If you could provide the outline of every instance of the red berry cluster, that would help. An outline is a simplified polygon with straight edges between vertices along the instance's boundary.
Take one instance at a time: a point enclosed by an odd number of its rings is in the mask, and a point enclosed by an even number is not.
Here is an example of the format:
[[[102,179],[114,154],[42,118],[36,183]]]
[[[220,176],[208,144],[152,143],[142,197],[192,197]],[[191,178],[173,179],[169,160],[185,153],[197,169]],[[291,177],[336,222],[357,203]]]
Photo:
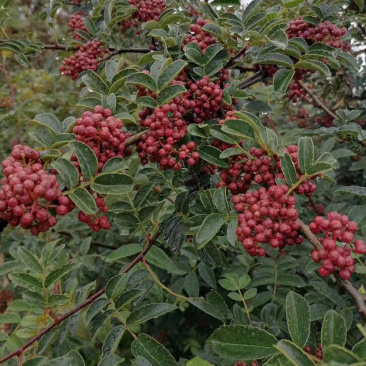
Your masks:
[[[221,86],[221,82],[228,80],[228,70],[223,70],[217,81],[213,82],[208,76],[204,76],[201,80],[194,82],[190,80],[187,81],[187,87],[189,88],[189,92],[185,93],[182,99],[182,105],[187,110],[192,110],[194,115],[193,120],[196,123],[200,123],[204,121],[214,119],[218,117],[220,110],[229,111],[233,110],[233,106],[226,104],[223,100],[224,89]],[[236,99],[232,103],[237,104]],[[230,85],[226,84],[223,86],[226,87]]]
[[[201,18],[198,18],[196,24],[191,24],[190,28],[190,32],[194,33],[193,34],[189,34],[184,40],[184,45],[189,44],[187,43],[193,42],[197,44],[200,48],[203,54],[208,47],[213,44],[217,42],[216,41],[215,37],[211,34],[203,30],[202,28],[205,24],[209,23],[209,20],[205,20]]]
[[[309,225],[311,232],[315,234],[322,233],[323,236],[319,239],[322,244],[323,248],[317,250],[313,249],[311,256],[316,263],[322,261],[322,265],[318,270],[320,275],[324,277],[328,276],[333,273],[338,269],[340,278],[345,279],[349,279],[354,271],[354,261],[351,255],[352,252],[359,254],[366,254],[366,243],[362,240],[355,240],[353,249],[351,245],[354,239],[354,234],[358,229],[357,223],[350,221],[347,215],[341,215],[336,212],[329,212],[326,219],[318,215]],[[342,247],[338,247],[336,243],[338,241],[346,244]]]
[[[81,14],[73,14],[70,21],[69,22],[69,27],[73,32],[73,37],[75,40],[79,40],[82,38],[74,31],[79,30],[83,31],[87,33],[88,33],[88,30],[83,21],[82,16]]]
[[[219,124],[222,125],[226,122],[225,121],[232,119],[238,119],[233,113],[235,112],[231,111],[228,111],[225,116],[225,118],[221,119],[220,118]]]
[[[317,215],[324,215],[325,211],[325,205],[321,204],[314,204],[313,208]]]
[[[39,152],[27,146],[15,145],[12,151],[12,155],[2,162],[4,177],[1,181],[2,187],[0,191],[0,215],[2,219],[8,221],[11,226],[16,226],[20,224],[22,228],[29,229],[33,235],[43,232],[56,225],[57,221],[56,217],[50,214],[49,209],[55,208],[57,214],[64,215],[73,210],[75,206],[68,197],[63,196],[59,188],[59,184],[55,176],[50,174],[44,170],[42,162],[39,158]]]
[[[191,141],[184,145],[179,149],[174,146],[187,135],[187,122],[183,119],[182,115],[185,111],[184,107],[175,103],[181,100],[175,97],[173,101],[153,110],[149,109],[140,112],[141,125],[149,129],[148,133],[142,136],[140,141],[137,146],[136,149],[143,164],[147,164],[149,160],[157,163],[163,170],[171,168],[178,171],[182,165],[181,160],[187,159],[187,165],[195,165],[199,159],[199,152],[193,152],[195,147],[195,143]]]
[[[297,37],[304,39],[312,43],[318,42],[322,42],[332,47],[336,48],[340,48],[344,50],[350,50],[350,45],[346,42],[339,39],[347,34],[347,28],[339,28],[335,25],[328,21],[324,22],[325,23],[320,22],[317,26],[311,24],[303,21],[301,17],[291,21],[288,29],[287,34],[290,39]]]
[[[139,10],[133,14],[131,19],[123,20],[122,24],[122,28],[124,31],[132,27],[138,27],[139,23],[144,23],[153,20],[157,21],[159,17],[162,13],[166,7],[166,4],[164,0],[128,0],[129,5]]]
[[[290,115],[289,119],[290,119],[291,122],[297,122],[297,126],[300,128],[305,128],[309,127],[308,118],[309,114],[308,112],[305,108],[301,108],[297,110],[297,115]]]
[[[241,361],[237,361],[234,366],[248,366],[247,364]],[[258,361],[254,360],[251,364],[251,366],[259,366],[259,365]]]
[[[309,101],[308,95],[306,90],[300,87],[300,85],[295,81],[293,81],[290,85],[288,95],[290,100],[294,103],[295,103],[300,99],[303,101]],[[312,85],[308,85],[309,90],[310,89],[312,89]]]
[[[103,56],[109,53],[108,49],[101,48],[101,43],[99,40],[95,39],[84,44],[75,54],[70,57],[63,60],[63,64],[60,68],[61,73],[67,76],[70,76],[75,81],[79,75],[82,71],[91,70],[95,71],[98,67],[99,63]]]
[[[95,200],[96,204],[98,208],[99,209],[97,213],[93,215],[88,215],[83,212],[79,212],[78,217],[79,221],[87,224],[93,231],[98,232],[100,229],[109,230],[111,226],[109,222],[107,217],[102,213],[104,213],[108,212],[108,208],[106,204],[102,198],[98,196]],[[103,214],[99,216],[98,217],[99,214]]]
[[[122,157],[131,155],[131,149],[125,146],[125,141],[128,136],[126,132],[122,131],[123,122],[112,115],[112,111],[109,109],[105,109],[101,106],[95,106],[94,112],[88,111],[84,112],[81,118],[77,119],[76,124],[73,130],[77,140],[83,142],[92,148],[98,159],[98,167],[100,172],[104,165],[110,158],[117,156]],[[76,167],[79,167],[75,156],[73,156],[73,160]]]
[[[7,308],[13,300],[13,292],[9,290],[0,290],[0,314],[4,313],[5,312]]]
[[[334,127],[334,119],[330,116],[326,114],[325,115],[319,116],[314,118],[314,123],[318,124],[319,126],[328,128],[330,127]]]
[[[312,179],[308,179],[303,182],[297,187],[296,186],[295,192],[300,195],[300,194],[304,194],[309,197],[310,197],[317,188],[317,187],[311,180],[317,178],[315,177],[310,178]],[[298,147],[295,145],[290,145],[284,149],[290,155],[296,169],[297,173],[297,180],[299,180],[303,177],[301,173],[299,164],[298,159]],[[281,167],[280,161],[279,157],[276,157],[276,165],[278,173],[276,174],[276,178],[281,178],[279,179],[286,180],[282,172]]]
[[[242,242],[245,249],[252,256],[264,256],[266,252],[264,248],[258,244],[269,243],[272,248],[283,248],[287,245],[301,244],[303,240],[299,235],[298,231],[300,226],[297,220],[298,214],[295,208],[296,199],[292,196],[287,196],[288,188],[286,185],[272,185],[267,190],[263,187],[256,191],[250,192],[243,195],[236,195],[232,197],[232,200],[235,210],[241,213],[238,218],[239,225],[236,232],[238,240]]]
[[[319,344],[316,349],[314,355],[315,357],[319,359],[323,359],[323,353],[321,344]],[[310,355],[313,355],[312,350],[310,346],[305,346],[304,349],[304,351]]]
[[[240,155],[236,156],[230,160],[230,167],[221,171],[220,175],[221,181],[217,185],[217,187],[227,186],[233,195],[234,194],[245,193],[250,187],[253,181],[258,184],[264,184],[268,186],[274,185],[275,181],[273,175],[273,168],[272,159],[268,156],[264,150],[253,147],[249,152],[254,158],[247,159],[245,155]]]

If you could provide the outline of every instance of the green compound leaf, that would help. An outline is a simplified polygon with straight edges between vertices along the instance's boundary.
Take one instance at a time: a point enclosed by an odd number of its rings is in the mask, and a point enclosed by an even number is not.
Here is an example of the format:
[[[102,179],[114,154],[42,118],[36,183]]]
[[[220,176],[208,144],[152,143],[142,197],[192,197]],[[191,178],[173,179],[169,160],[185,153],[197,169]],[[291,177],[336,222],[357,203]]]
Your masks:
[[[328,346],[333,345],[337,345],[344,346],[346,341],[347,334],[347,330],[344,318],[335,311],[330,309],[325,315],[322,327],[321,334],[321,342],[323,350],[326,350]]]
[[[274,347],[283,354],[283,355],[290,363],[290,365],[297,366],[315,366],[315,365],[307,353],[306,353],[300,348],[293,343],[287,340],[280,340]]]
[[[54,135],[58,134],[62,132],[62,127],[61,123],[58,119],[57,117],[52,114],[48,113],[42,113],[44,114],[39,114],[34,117],[33,121],[40,125],[45,127],[49,129],[53,134]]]
[[[167,303],[153,303],[142,306],[136,310],[132,311],[128,317],[126,322],[129,327],[135,326],[139,324],[142,324],[149,320],[154,319],[167,313],[177,309],[177,306]]]
[[[86,189],[82,187],[78,187],[72,192],[68,194],[69,197],[75,204],[80,210],[89,215],[90,215],[94,214],[98,212],[98,208],[97,207],[94,199]]]
[[[131,177],[127,175],[116,173],[106,173],[100,175],[96,177],[90,187],[94,191],[98,193],[104,194],[119,195],[126,194],[132,191],[133,187],[133,181]]]
[[[214,238],[221,228],[224,223],[225,223],[227,219],[225,215],[213,213],[205,218],[196,235],[195,239],[198,249],[202,249],[208,242]]]
[[[65,185],[68,189],[75,187],[78,184],[79,180],[79,174],[75,166],[69,161],[65,159],[61,158],[59,158],[51,163],[51,166],[55,169],[56,169]]]
[[[248,360],[259,359],[271,356],[277,352],[273,346],[277,343],[277,339],[269,333],[259,328],[246,326],[235,325],[233,326],[223,326],[219,328],[212,334],[208,340],[208,342],[213,350],[221,357],[229,359],[241,360],[245,361]]]
[[[307,301],[300,295],[292,291],[287,294],[286,300],[286,317],[290,335],[294,343],[301,348],[305,346],[310,333],[310,307]]]
[[[81,170],[85,179],[90,180],[95,176],[98,170],[98,161],[96,155],[90,147],[84,143],[77,141],[69,142],[69,146],[74,152],[77,158],[80,165]]]
[[[145,334],[140,334],[137,339],[134,340],[131,346],[131,350],[135,357],[140,356],[146,358],[150,362],[152,366],[178,366],[172,355],[170,353],[166,348],[153,338]]]

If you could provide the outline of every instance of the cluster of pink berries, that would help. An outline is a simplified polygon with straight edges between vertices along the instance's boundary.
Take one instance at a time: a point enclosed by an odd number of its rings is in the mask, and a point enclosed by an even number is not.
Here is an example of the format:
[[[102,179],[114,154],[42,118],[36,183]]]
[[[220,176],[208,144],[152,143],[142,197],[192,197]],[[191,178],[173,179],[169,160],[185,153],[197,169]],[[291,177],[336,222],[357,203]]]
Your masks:
[[[316,191],[317,187],[311,180],[315,180],[317,176],[314,176],[309,179],[304,180],[300,185],[296,187],[295,192],[300,195],[304,194],[309,197]],[[284,149],[290,156],[297,172],[297,180],[300,180],[303,176],[300,170],[298,159],[298,147],[295,145],[290,145]],[[275,177],[280,179],[285,180],[285,178],[282,172],[281,167],[280,161],[279,157],[276,157],[276,167],[278,172]]]
[[[97,213],[93,215],[88,215],[83,212],[79,212],[78,217],[79,221],[87,224],[93,231],[98,232],[100,229],[109,230],[111,226],[109,222],[107,217],[102,213],[104,213],[108,212],[108,208],[106,204],[102,198],[98,196],[95,200],[96,204],[98,208],[99,209]],[[98,217],[99,214],[103,214],[99,216]]]
[[[319,344],[316,349],[314,355],[315,357],[319,359],[323,359],[323,353],[321,344]],[[304,351],[310,355],[313,355],[312,350],[310,346],[305,346],[304,349]]]
[[[125,20],[122,21],[122,28],[124,31],[130,28],[134,27],[138,27],[139,23],[144,23],[153,20],[157,21],[159,17],[162,13],[166,7],[166,4],[164,0],[128,0],[129,5],[139,10],[133,14],[131,19]]]
[[[288,93],[289,99],[294,103],[298,103],[296,102],[300,99],[303,101],[308,101],[308,97],[307,92],[305,89],[301,88],[299,84],[295,81],[294,81],[290,84]],[[310,89],[312,89],[312,85],[308,85],[309,90]]]
[[[40,158],[39,152],[27,146],[15,145],[12,151],[12,155],[2,162],[4,177],[1,181],[2,187],[0,191],[0,215],[2,219],[8,221],[11,226],[16,226],[20,224],[22,228],[29,229],[34,236],[41,232],[45,232],[50,228],[56,225],[57,221],[56,217],[50,214],[50,209],[55,209],[57,214],[64,215],[72,211],[76,207],[69,198],[62,195],[56,177],[43,170],[43,165]]]
[[[338,268],[340,278],[345,279],[349,279],[355,270],[354,265],[354,261],[351,255],[352,252],[359,254],[366,254],[366,243],[362,240],[354,240],[354,234],[358,229],[357,223],[349,220],[348,216],[340,214],[336,212],[329,212],[326,219],[318,215],[309,226],[312,233],[317,234],[322,234],[322,237],[319,239],[322,244],[323,248],[317,250],[313,249],[311,256],[315,262],[322,262],[322,266],[318,270],[320,275],[324,277],[334,274]],[[344,247],[337,246],[336,241],[344,243]],[[354,247],[350,246],[353,241]]]
[[[190,27],[190,32],[194,33],[193,34],[189,34],[184,40],[184,45],[189,44],[187,43],[193,42],[197,44],[200,48],[203,54],[204,54],[205,50],[211,45],[217,42],[214,36],[211,34],[203,30],[202,28],[205,24],[209,23],[209,20],[205,20],[201,18],[198,18],[196,24],[192,24]]]
[[[75,81],[79,75],[82,71],[91,70],[96,71],[103,56],[109,53],[109,50],[101,48],[101,43],[99,40],[95,39],[84,44],[75,54],[70,57],[63,60],[63,64],[60,68],[61,73],[67,76],[69,76]]]
[[[241,361],[237,361],[235,365],[233,366],[248,366],[247,364]],[[254,360],[251,364],[250,366],[259,366],[259,364],[257,360]]]
[[[122,132],[123,122],[112,115],[112,111],[109,109],[105,109],[101,106],[95,106],[94,112],[88,111],[84,112],[81,118],[77,119],[76,124],[73,130],[77,140],[83,142],[92,148],[98,159],[98,167],[100,172],[104,165],[110,158],[117,156],[120,157],[129,156],[131,153],[131,149],[125,146],[125,139],[130,135],[123,131]],[[79,167],[75,156],[73,156],[73,160],[76,167]]]
[[[309,114],[307,110],[304,108],[301,108],[297,109],[297,115],[290,115],[289,119],[290,119],[291,122],[297,122],[297,126],[300,128],[306,128],[309,126],[308,119]]]
[[[80,30],[85,32],[88,33],[88,30],[83,21],[82,16],[81,14],[77,13],[78,14],[73,14],[68,24],[73,33],[73,38],[76,40],[80,40],[81,38],[76,32],[76,30]]]
[[[288,188],[286,185],[272,185],[267,190],[263,187],[256,191],[248,192],[243,195],[233,195],[232,200],[235,210],[242,213],[238,216],[237,239],[242,242],[245,249],[252,256],[264,256],[266,252],[264,247],[260,246],[259,244],[269,243],[272,248],[283,248],[287,245],[301,244],[303,240],[298,232],[300,225],[297,220],[298,214],[295,207],[296,199],[292,196],[287,196]]]
[[[346,42],[339,39],[347,34],[347,28],[339,28],[335,25],[328,21],[323,22],[325,23],[320,22],[317,26],[311,24],[303,21],[301,17],[291,21],[288,29],[287,34],[290,39],[293,38],[298,37],[314,43],[318,42],[322,42],[332,47],[336,48],[340,48],[344,50],[350,50],[350,45]]]
[[[175,103],[181,100],[175,97],[173,101],[153,110],[147,109],[140,113],[141,125],[149,129],[149,131],[141,137],[141,141],[137,145],[136,149],[143,164],[147,164],[149,160],[158,163],[159,167],[164,170],[170,168],[174,170],[179,170],[182,165],[181,160],[187,158],[187,164],[194,165],[199,161],[199,154],[191,151],[195,148],[195,142],[190,142],[182,147],[180,151],[174,146],[187,135],[187,122],[183,119],[182,115],[185,111],[181,105]],[[174,158],[176,156],[180,157],[178,161]]]
[[[208,120],[217,118],[219,114],[220,110],[229,111],[233,110],[233,105],[226,104],[223,100],[223,96],[224,90],[221,86],[221,82],[228,79],[228,70],[223,70],[218,80],[213,83],[208,76],[204,76],[201,80],[194,82],[190,80],[187,81],[187,87],[189,88],[189,92],[185,93],[182,99],[182,103],[185,109],[193,111],[193,121],[198,124]],[[224,88],[230,86],[225,83]],[[238,103],[234,99],[233,104]]]
[[[273,175],[273,164],[272,159],[268,156],[264,150],[253,147],[249,152],[255,159],[247,159],[245,155],[240,155],[236,156],[230,160],[230,167],[221,171],[220,176],[221,181],[217,185],[217,187],[227,186],[233,195],[234,194],[245,193],[250,187],[253,181],[258,184],[264,184],[268,186],[274,185],[275,181]]]
[[[330,116],[326,114],[319,116],[314,118],[314,123],[318,124],[319,126],[328,128],[330,127],[334,127],[334,119]]]

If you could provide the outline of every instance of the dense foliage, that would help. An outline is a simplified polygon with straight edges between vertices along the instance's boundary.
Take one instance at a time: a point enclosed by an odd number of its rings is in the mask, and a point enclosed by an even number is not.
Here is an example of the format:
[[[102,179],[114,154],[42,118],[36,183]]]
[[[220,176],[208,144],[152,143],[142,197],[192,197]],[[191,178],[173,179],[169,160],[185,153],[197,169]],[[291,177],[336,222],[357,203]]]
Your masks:
[[[0,364],[34,366],[115,366],[195,366],[366,365],[366,243],[366,179],[365,26],[364,0],[273,0],[215,0],[211,2],[176,0],[0,0],[0,122],[0,143],[2,174],[0,189],[0,277]]]

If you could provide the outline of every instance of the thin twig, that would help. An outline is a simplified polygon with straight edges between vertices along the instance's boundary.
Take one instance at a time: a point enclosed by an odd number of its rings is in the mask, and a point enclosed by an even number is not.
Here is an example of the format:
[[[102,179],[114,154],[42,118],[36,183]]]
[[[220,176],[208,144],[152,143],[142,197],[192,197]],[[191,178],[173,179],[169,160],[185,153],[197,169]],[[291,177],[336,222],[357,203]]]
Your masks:
[[[308,88],[302,80],[297,81],[297,83],[309,94],[319,107],[320,107],[330,116],[334,119],[338,119],[337,118],[336,114],[333,113],[312,91],[312,90]]]
[[[136,134],[126,139],[124,143],[126,145],[130,145],[135,143],[139,141],[140,141],[141,137],[149,131],[149,129],[148,129]]]
[[[162,190],[160,186],[154,186],[154,191],[160,195],[161,195],[162,191]],[[175,204],[175,203],[174,199],[168,196],[166,197],[165,198],[173,204]]]
[[[242,73],[249,72],[253,72],[259,70],[255,67],[249,66],[243,66],[235,65],[234,68],[237,69]]]
[[[350,281],[340,279],[338,275],[336,275],[337,279],[339,283],[346,291],[351,298],[353,298],[356,304],[358,311],[362,318],[366,319],[366,297],[357,290]],[[316,236],[311,232],[309,227],[304,223],[300,220],[298,220],[300,225],[300,229],[303,234],[313,246],[317,250],[322,249],[322,245]]]
[[[43,330],[22,346],[13,352],[4,357],[0,359],[0,364],[16,356],[21,357],[26,349],[30,347],[44,335],[71,316],[87,306],[91,304],[98,298],[104,294],[107,289],[104,287],[81,304],[57,319],[55,322],[50,325]],[[156,241],[160,234],[156,233],[152,238],[148,238],[148,244],[143,250],[121,273],[126,273],[131,270],[134,266],[140,262]]]
[[[224,68],[228,68],[232,66],[234,64],[235,60],[246,52],[247,48],[248,47],[245,47],[242,49],[233,56],[230,59],[224,67]]]
[[[151,52],[151,50],[147,48],[136,49],[132,48],[127,48],[119,49],[113,48],[109,48],[108,47],[109,51],[113,52],[113,56],[118,54],[129,53],[147,53]],[[43,49],[56,50],[73,51],[77,51],[82,46],[74,46],[70,47],[65,45],[53,44],[45,44],[47,45],[43,45]],[[8,42],[7,40],[0,40],[0,44]]]
[[[250,77],[244,80],[240,85],[240,89],[244,89],[248,88],[253,85],[265,79],[265,74],[263,70],[261,70],[259,71]]]

